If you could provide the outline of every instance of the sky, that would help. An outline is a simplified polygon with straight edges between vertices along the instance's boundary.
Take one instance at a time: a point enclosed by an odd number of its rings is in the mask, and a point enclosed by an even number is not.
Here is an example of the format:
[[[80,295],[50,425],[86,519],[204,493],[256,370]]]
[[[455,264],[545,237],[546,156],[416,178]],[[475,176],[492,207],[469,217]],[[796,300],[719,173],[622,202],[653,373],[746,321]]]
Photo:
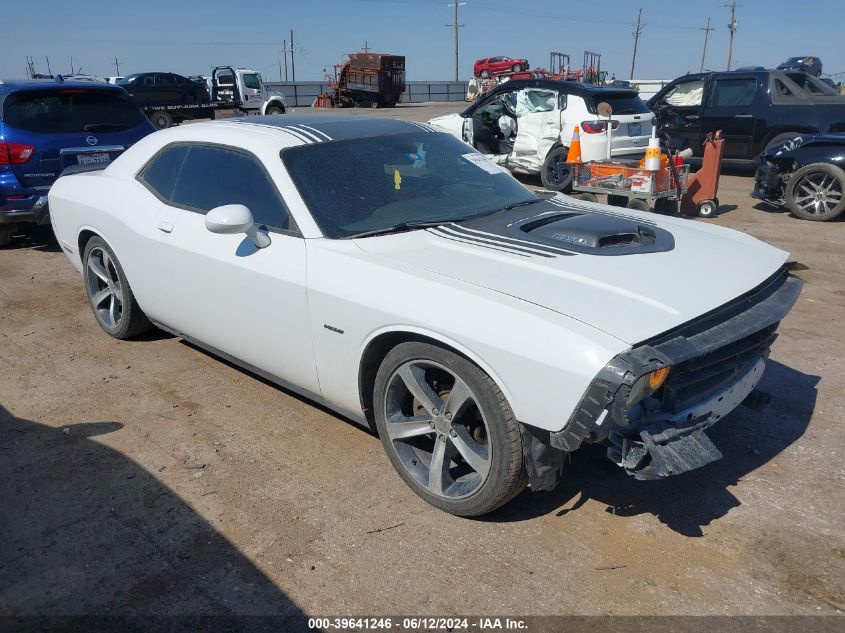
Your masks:
[[[374,51],[405,55],[408,80],[445,80],[454,78],[454,40],[452,0],[187,0],[40,0],[36,2],[0,0],[0,22],[5,26],[0,41],[0,78],[25,77],[27,56],[33,57],[36,72],[47,72],[46,56],[54,73],[75,70],[102,76],[115,75],[114,56],[119,60],[120,74],[164,70],[186,75],[208,75],[215,64],[257,69],[269,80],[279,80],[282,44],[293,28],[297,80],[319,80],[347,53],[357,51],[367,43]],[[548,66],[550,50],[569,53],[572,67],[581,67],[584,50],[602,53],[601,66],[621,79],[630,75],[637,10],[642,6],[644,26],[640,35],[634,77],[640,79],[670,79],[699,69],[708,15],[715,30],[709,34],[705,69],[723,70],[727,63],[730,10],[721,6],[725,0],[563,2],[559,0],[468,0],[459,8],[460,38],[460,79],[470,78],[474,59],[496,55],[527,58],[532,67]],[[822,59],[825,73],[845,73],[845,0],[744,0],[738,5],[732,67],[747,65],[774,66],[793,55],[816,55]]]

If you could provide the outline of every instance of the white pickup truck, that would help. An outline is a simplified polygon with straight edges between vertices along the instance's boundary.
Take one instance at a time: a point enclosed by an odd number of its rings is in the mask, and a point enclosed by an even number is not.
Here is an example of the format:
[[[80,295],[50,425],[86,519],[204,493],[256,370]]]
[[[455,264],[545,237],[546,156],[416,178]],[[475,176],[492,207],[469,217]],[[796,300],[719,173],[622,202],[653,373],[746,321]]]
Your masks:
[[[164,129],[186,120],[215,118],[218,110],[233,110],[241,114],[284,114],[286,110],[285,96],[268,88],[264,82],[259,72],[248,69],[236,69],[230,66],[217,66],[212,71],[211,76],[202,78],[207,86],[211,101],[193,103],[143,106],[144,111],[157,129]]]

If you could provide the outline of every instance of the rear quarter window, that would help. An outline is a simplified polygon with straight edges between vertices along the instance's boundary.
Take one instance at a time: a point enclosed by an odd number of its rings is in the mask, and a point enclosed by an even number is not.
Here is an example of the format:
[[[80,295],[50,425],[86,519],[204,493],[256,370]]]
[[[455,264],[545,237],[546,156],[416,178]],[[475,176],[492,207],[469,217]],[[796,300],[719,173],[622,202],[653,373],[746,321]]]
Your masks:
[[[140,110],[123,91],[81,88],[23,91],[8,96],[4,103],[3,122],[10,127],[33,133],[49,134],[111,132],[126,130],[141,124],[146,119]]]
[[[632,114],[642,114],[650,112],[647,106],[637,94],[632,92],[620,92],[618,93],[613,93],[593,94],[585,97],[585,102],[590,113],[597,114],[597,107],[599,103],[606,102],[612,107],[613,113],[617,115]]]

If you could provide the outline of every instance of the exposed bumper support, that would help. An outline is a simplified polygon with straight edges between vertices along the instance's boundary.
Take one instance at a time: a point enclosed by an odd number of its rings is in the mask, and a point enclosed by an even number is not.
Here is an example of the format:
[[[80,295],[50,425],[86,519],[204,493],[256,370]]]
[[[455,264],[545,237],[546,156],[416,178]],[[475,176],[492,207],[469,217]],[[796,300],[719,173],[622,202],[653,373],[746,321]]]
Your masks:
[[[548,434],[548,441],[534,433],[522,433],[532,489],[548,489],[554,485],[549,478],[549,468],[560,470],[565,453],[576,450],[584,441],[605,438],[610,441],[609,458],[639,479],[654,479],[693,469],[720,458],[721,454],[704,434],[705,430],[749,397],[762,376],[764,365],[777,325],[797,301],[803,282],[783,268],[756,289],[713,311],[637,346],[611,360],[591,383],[579,404],[562,430]],[[652,401],[630,421],[628,397],[635,382],[649,372],[671,365],[681,384],[664,397],[664,402]],[[696,365],[709,360],[710,366],[720,370],[724,364],[728,369],[705,388],[693,382],[692,388],[682,383],[683,371],[696,380]]]

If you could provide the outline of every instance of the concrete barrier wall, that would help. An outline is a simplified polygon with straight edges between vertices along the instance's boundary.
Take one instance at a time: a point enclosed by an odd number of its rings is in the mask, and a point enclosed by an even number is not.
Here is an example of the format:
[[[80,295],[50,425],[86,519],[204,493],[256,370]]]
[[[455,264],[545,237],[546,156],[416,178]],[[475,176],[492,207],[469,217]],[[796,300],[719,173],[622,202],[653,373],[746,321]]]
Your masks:
[[[414,81],[406,83],[406,90],[403,96],[403,102],[410,103],[463,101],[466,93],[467,82],[431,81]],[[267,82],[268,87],[285,95],[286,103],[291,107],[310,107],[318,95],[331,91],[327,82]]]

